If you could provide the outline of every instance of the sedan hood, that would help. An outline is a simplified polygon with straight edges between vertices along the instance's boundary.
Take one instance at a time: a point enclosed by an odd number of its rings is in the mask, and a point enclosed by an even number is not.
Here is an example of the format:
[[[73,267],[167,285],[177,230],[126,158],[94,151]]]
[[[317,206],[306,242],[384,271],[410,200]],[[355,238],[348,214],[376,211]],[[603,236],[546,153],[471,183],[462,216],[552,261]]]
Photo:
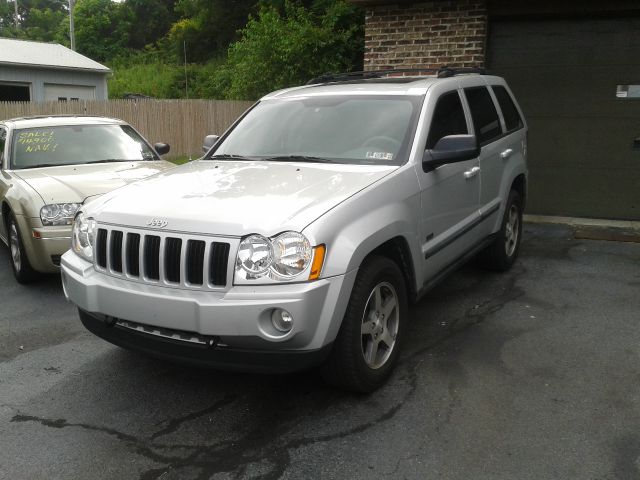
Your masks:
[[[126,162],[47,167],[34,169],[14,170],[13,173],[32,187],[43,199],[45,204],[56,203],[81,203],[89,197],[100,195],[139,180],[174,167],[175,165],[165,161],[140,161],[138,162]]]
[[[353,165],[255,161],[196,161],[104,196],[88,209],[88,215],[96,217],[101,222],[134,227],[146,227],[153,219],[166,224],[165,230],[231,236],[241,236],[250,233],[258,233],[269,236],[287,230],[301,230],[331,208],[395,170],[396,166]]]

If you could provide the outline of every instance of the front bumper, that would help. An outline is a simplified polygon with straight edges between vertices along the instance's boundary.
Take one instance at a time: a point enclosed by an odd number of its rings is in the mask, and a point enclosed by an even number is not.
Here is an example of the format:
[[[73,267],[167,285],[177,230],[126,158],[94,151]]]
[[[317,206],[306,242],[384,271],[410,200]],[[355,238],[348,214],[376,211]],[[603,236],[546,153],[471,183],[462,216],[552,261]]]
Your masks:
[[[29,261],[32,267],[37,271],[44,273],[54,273],[59,271],[60,261],[61,255],[71,248],[71,226],[49,227],[43,227],[39,219],[26,217],[17,217],[18,224]]]
[[[284,373],[304,370],[322,363],[330,352],[332,345],[329,344],[317,350],[290,351],[247,349],[224,347],[214,343],[210,345],[193,343],[145,334],[106,320],[102,315],[89,313],[79,309],[79,316],[84,326],[94,334],[118,346],[175,362],[219,369],[268,373]]]
[[[299,361],[301,353],[309,353],[312,363],[324,355],[336,336],[343,318],[357,271],[308,283],[252,286],[234,286],[223,292],[185,290],[144,284],[109,276],[96,271],[93,266],[69,251],[62,258],[62,274],[65,296],[81,309],[81,318],[89,330],[116,344],[176,359],[221,366],[252,364],[241,360],[251,352],[261,359],[258,364],[272,358],[275,364],[286,362],[275,358],[291,357],[290,369],[307,368],[309,361]],[[192,333],[205,338],[215,338],[215,349],[195,348],[186,342],[130,329],[106,325],[119,320],[179,333]],[[292,314],[294,321],[292,330],[285,335],[279,334],[271,324],[271,314],[275,308],[285,309]],[[236,352],[227,354],[229,361],[217,361],[221,351]],[[168,349],[168,345],[181,347]],[[269,354],[262,358],[261,353]]]

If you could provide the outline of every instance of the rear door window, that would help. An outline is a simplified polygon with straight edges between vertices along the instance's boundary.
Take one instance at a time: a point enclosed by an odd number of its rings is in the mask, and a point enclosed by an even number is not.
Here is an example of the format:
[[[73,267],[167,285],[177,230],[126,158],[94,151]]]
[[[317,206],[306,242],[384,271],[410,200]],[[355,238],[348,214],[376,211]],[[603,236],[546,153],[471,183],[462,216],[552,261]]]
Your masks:
[[[468,130],[464,111],[460,97],[457,91],[453,91],[442,95],[438,100],[435,108],[428,137],[426,148],[430,149],[434,148],[438,141],[445,136],[463,134],[468,134]]]
[[[485,87],[474,87],[465,89],[465,93],[470,109],[476,135],[481,146],[485,145],[501,137],[503,133],[498,114],[488,89]]]
[[[511,96],[503,86],[492,86],[495,95],[503,115],[505,121],[507,132],[511,132],[522,128],[524,124],[520,115]]]

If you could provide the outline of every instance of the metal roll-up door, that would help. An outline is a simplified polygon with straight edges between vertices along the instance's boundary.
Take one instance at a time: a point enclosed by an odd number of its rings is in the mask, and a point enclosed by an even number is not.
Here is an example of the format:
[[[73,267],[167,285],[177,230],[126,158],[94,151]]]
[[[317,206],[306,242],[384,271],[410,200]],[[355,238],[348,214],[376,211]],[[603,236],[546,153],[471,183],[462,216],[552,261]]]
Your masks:
[[[640,219],[640,16],[623,18],[527,19],[491,20],[487,64],[491,72],[506,78],[520,103],[530,125],[529,142],[530,191],[528,213],[634,220]]]

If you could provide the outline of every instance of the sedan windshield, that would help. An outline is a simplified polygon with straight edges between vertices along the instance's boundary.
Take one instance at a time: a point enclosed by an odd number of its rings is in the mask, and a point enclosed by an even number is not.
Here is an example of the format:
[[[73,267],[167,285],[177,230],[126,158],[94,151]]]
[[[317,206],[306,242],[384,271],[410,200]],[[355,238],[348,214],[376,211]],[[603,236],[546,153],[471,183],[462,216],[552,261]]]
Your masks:
[[[250,111],[208,158],[311,162],[322,162],[400,165],[406,161],[422,98],[410,96],[319,96],[288,99],[276,99],[263,101]]]
[[[44,127],[16,130],[13,135],[12,145],[11,168],[16,169],[24,169],[41,167],[124,161],[154,160],[158,158],[151,148],[133,128],[127,125],[71,125],[67,126]]]

